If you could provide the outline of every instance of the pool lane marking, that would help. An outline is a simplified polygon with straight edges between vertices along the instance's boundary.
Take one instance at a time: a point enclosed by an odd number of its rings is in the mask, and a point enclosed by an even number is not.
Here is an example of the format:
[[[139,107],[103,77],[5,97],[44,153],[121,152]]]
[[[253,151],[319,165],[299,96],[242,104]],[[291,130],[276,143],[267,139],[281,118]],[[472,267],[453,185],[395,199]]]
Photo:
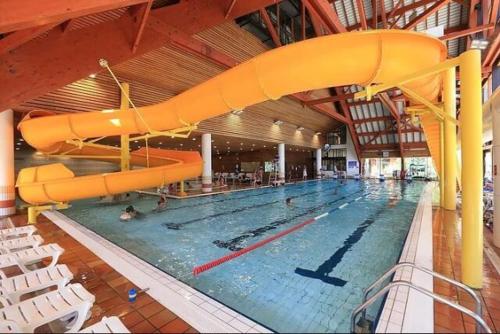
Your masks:
[[[313,223],[335,211],[339,208],[335,208],[329,211],[291,227],[272,236],[262,240],[238,251],[232,253],[222,257],[203,264],[198,266],[194,267],[192,272],[194,276],[196,276],[204,272],[213,268],[250,252],[265,245],[274,241],[275,240],[287,235],[300,229],[312,223]],[[348,203],[355,202],[353,200]]]
[[[226,248],[232,251],[238,251],[244,248],[239,246],[242,242],[244,240],[251,238],[257,237],[261,235],[270,230],[276,229],[277,227],[282,225],[287,224],[293,220],[300,218],[309,214],[343,200],[354,195],[364,191],[364,189],[362,189],[342,196],[331,201],[326,202],[318,206],[307,209],[307,210],[288,218],[279,219],[272,222],[266,225],[256,228],[252,230],[247,230],[237,237],[227,240],[229,241],[217,240],[213,241],[213,243],[220,248]]]
[[[207,205],[214,203],[219,203],[227,201],[236,200],[244,200],[251,197],[255,197],[263,195],[269,194],[275,191],[275,189],[266,187],[267,188],[260,188],[262,189],[256,188],[252,190],[264,190],[256,194],[243,194],[243,196],[234,197],[228,198],[217,199],[209,201],[202,203],[198,203],[169,208],[162,211],[165,212],[177,210],[185,208],[197,207]],[[216,197],[223,196],[227,196],[232,193],[230,192],[231,191],[215,195]],[[310,187],[302,187],[306,189]],[[329,183],[333,182],[323,181]],[[329,188],[332,189],[334,188]]]
[[[179,230],[182,226],[191,224],[209,219],[223,216],[240,212],[247,210],[252,209],[263,207],[283,202],[284,201],[280,199],[275,201],[249,206],[238,208],[230,211],[226,211],[198,218],[193,219],[186,221],[178,223],[164,223],[163,225],[170,229]],[[326,188],[326,189],[312,191],[299,194],[288,197],[294,199],[299,197],[303,197],[319,193],[327,192],[328,191],[339,188],[342,185],[337,185],[335,186]]]
[[[358,201],[364,197],[362,196],[361,196],[357,198],[356,197],[355,201]]]
[[[349,205],[349,203],[344,203],[343,205],[339,206],[339,209],[343,209],[345,207]]]
[[[342,260],[345,255],[362,237],[368,228],[370,226],[374,223],[376,218],[387,208],[384,206],[376,211],[375,213],[364,220],[362,224],[357,227],[355,231],[350,234],[344,241],[342,246],[338,249],[325,261],[315,270],[311,270],[297,267],[294,272],[299,275],[309,278],[320,280],[325,283],[341,287],[345,285],[347,281],[337,277],[329,276]]]

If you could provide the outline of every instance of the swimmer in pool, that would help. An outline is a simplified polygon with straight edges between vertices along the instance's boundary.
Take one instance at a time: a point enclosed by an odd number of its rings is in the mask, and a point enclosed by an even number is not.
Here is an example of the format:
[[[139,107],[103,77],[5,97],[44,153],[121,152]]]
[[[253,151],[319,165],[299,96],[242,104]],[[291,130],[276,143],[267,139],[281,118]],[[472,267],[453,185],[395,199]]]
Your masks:
[[[156,212],[159,212],[165,210],[167,206],[167,198],[165,193],[162,193],[158,202],[157,203],[157,207],[155,209]]]
[[[286,200],[286,204],[289,206],[293,205],[292,204],[292,198],[287,198]]]
[[[128,221],[134,218],[139,218],[137,217],[141,214],[131,205],[130,204],[120,216],[120,220],[124,221]]]

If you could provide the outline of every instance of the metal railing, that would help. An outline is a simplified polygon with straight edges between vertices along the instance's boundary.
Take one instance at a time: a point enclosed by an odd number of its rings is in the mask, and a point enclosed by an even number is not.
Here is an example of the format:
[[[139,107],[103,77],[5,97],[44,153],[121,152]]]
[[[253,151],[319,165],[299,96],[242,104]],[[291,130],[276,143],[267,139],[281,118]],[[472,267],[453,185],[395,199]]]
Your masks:
[[[363,301],[361,305],[352,312],[351,319],[351,329],[354,333],[356,319],[357,315],[362,311],[362,317],[366,319],[366,308],[370,306],[375,300],[384,295],[392,288],[398,286],[406,286],[424,294],[459,311],[468,315],[474,319],[476,323],[476,332],[480,332],[482,327],[487,333],[491,333],[491,329],[487,325],[482,317],[482,303],[480,299],[472,289],[465,285],[452,279],[423,267],[417,266],[415,263],[403,262],[397,264],[390,269],[367,288],[364,291]],[[368,300],[368,296],[373,289],[379,285],[398,270],[405,267],[410,267],[433,276],[437,278],[445,281],[465,291],[474,299],[476,306],[476,311],[474,312],[464,307],[426,289],[415,285],[413,283],[403,280],[394,281],[390,283],[374,295]]]

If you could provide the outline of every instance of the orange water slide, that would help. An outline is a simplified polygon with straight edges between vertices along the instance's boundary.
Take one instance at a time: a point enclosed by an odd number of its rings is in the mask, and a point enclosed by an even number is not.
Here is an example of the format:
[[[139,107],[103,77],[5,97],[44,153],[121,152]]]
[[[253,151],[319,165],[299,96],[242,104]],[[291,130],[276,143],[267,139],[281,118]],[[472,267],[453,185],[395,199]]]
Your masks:
[[[446,59],[446,46],[437,39],[420,33],[392,30],[375,30],[377,31],[354,32],[325,36],[307,40],[268,51],[226,71],[162,103],[138,108],[141,117],[132,109],[124,111],[114,110],[74,113],[28,118],[20,122],[19,127],[25,141],[43,153],[59,153],[67,140],[145,133],[150,129],[161,131],[175,129],[268,100],[303,91],[355,84],[365,86],[370,84],[387,82],[435,65]],[[178,181],[200,175],[202,162],[198,152],[165,152],[164,158],[172,157],[173,164],[137,170],[88,176],[75,177],[73,173],[61,164],[55,164],[24,169],[19,174],[17,184],[21,197],[28,203],[37,204],[68,201],[83,198],[113,194]],[[441,75],[434,75],[403,85],[429,100],[436,100],[441,88]]]

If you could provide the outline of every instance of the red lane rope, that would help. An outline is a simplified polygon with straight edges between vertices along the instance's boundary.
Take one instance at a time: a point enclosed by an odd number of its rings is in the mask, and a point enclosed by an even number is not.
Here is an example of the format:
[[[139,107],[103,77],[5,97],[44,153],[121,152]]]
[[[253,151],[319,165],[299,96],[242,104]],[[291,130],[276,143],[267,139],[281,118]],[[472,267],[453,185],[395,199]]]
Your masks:
[[[315,217],[310,219],[283,231],[240,250],[227,255],[220,258],[195,267],[193,269],[193,275],[196,276],[206,271],[222,264],[252,251],[273,241],[284,236],[304,227],[305,226],[312,223],[316,221]]]

